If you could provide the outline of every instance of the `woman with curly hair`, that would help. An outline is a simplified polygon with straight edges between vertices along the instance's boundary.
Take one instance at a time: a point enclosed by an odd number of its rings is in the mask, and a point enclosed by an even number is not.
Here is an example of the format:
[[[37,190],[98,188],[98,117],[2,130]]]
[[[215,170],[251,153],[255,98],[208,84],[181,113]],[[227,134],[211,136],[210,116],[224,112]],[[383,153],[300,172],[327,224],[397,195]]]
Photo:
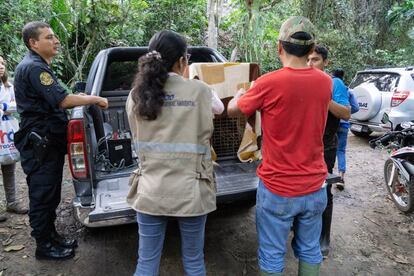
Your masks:
[[[6,68],[6,63],[3,57],[0,55],[0,119],[7,120],[12,117],[12,113],[16,111],[16,105],[13,85],[9,82],[7,73]],[[16,199],[15,174],[15,163],[10,164],[2,164],[1,169],[3,180],[3,185],[5,190],[6,202],[6,208],[7,212],[19,214],[24,214],[28,212],[28,209],[21,205]],[[6,220],[6,216],[1,214],[0,215],[0,222]]]
[[[127,200],[131,207],[136,210],[139,233],[138,263],[134,275],[158,275],[161,256],[167,223],[170,218],[178,219],[181,235],[181,245],[183,265],[186,275],[205,275],[204,254],[204,232],[207,214],[216,209],[215,183],[210,150],[210,141],[213,131],[213,114],[221,114],[224,109],[222,102],[206,84],[198,80],[183,79],[183,74],[188,62],[187,44],[182,36],[172,31],[160,31],[151,38],[148,53],[140,58],[134,85],[126,104],[127,113],[136,151],[140,162],[139,167],[130,178],[131,187]]]

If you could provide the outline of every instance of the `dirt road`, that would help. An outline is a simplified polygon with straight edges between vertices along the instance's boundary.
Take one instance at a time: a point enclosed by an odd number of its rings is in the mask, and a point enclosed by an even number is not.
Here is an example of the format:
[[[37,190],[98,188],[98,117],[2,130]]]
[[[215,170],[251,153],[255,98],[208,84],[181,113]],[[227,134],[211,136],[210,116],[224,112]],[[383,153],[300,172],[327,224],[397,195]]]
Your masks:
[[[402,215],[394,206],[385,189],[382,170],[387,153],[371,150],[367,144],[367,139],[357,138],[350,133],[348,155],[348,172],[346,176],[346,191],[336,193],[334,199],[334,211],[331,255],[323,263],[320,275],[414,275],[414,215]],[[132,275],[136,265],[137,229],[136,225],[130,225],[99,229],[87,229],[74,220],[71,207],[73,191],[68,170],[66,170],[63,186],[62,202],[58,211],[58,230],[65,234],[77,237],[80,241],[76,256],[73,260],[63,261],[37,261],[34,257],[34,242],[30,237],[30,229],[27,216],[12,215],[7,222],[0,224],[0,275],[61,275]],[[255,229],[255,208],[251,206],[235,206],[223,208],[209,216],[206,231],[205,254],[208,275],[259,275],[256,256],[257,245]],[[168,227],[161,265],[161,275],[183,275],[180,257],[180,238],[176,223],[172,222]],[[286,275],[297,275],[297,262],[290,248],[286,258]],[[27,192],[24,175],[19,167],[17,178],[20,197],[27,202]],[[23,250],[8,252],[3,250],[10,245],[24,245]],[[4,200],[4,189],[0,187],[0,198]]]

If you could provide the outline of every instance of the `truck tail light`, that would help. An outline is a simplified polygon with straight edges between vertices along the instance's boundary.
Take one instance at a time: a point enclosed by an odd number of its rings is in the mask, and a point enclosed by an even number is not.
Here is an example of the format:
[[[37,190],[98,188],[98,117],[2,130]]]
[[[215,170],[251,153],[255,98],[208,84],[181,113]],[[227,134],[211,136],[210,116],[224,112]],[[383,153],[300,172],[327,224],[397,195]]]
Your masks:
[[[70,120],[68,126],[68,149],[69,163],[72,176],[77,179],[82,178],[88,178],[88,165],[86,147],[84,128],[82,120]]]
[[[410,94],[410,92],[408,91],[395,91],[393,94],[391,101],[391,107],[395,107],[401,104]]]

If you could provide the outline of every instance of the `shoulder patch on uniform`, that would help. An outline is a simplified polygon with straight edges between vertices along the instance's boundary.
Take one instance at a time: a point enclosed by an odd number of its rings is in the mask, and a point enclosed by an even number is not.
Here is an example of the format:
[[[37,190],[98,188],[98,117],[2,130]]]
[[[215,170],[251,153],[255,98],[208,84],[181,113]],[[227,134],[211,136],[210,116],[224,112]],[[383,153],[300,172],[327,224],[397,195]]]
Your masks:
[[[42,72],[40,75],[40,81],[42,85],[49,86],[53,84],[54,82],[54,81],[51,75],[47,72]]]

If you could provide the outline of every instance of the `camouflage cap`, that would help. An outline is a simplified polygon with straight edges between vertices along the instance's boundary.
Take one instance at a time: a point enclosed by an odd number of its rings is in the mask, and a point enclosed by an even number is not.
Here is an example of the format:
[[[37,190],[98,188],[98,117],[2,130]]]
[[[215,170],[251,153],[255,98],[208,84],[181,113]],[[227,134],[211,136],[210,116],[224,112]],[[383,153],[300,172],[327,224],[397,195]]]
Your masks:
[[[279,34],[278,40],[287,42],[299,45],[310,45],[315,43],[315,28],[308,18],[301,16],[292,16],[283,23],[280,29]],[[312,38],[308,40],[303,40],[292,38],[293,33],[294,34],[298,32],[303,32],[308,33]]]

